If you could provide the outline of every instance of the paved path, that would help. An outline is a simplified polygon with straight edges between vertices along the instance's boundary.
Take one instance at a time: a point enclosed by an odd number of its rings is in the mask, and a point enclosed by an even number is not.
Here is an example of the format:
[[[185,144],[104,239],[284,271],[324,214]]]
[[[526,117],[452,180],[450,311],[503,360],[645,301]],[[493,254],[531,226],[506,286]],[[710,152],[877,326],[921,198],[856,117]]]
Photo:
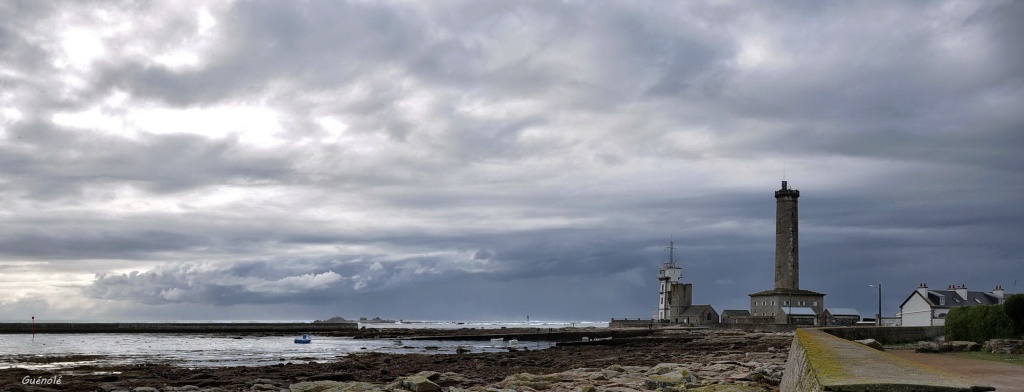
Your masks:
[[[946,354],[929,354],[903,350],[892,350],[887,353],[912,361],[929,366],[970,377],[982,384],[996,388],[996,392],[1024,391],[1024,366],[993,361],[972,359]]]
[[[787,362],[787,377],[783,378],[782,389],[794,391],[820,387],[820,390],[866,391],[870,390],[933,391],[987,391],[993,388],[983,388],[983,383],[960,372],[944,370],[879,351],[864,345],[833,336],[819,330],[807,329],[797,329],[789,363],[793,362],[796,372],[790,373],[790,366]],[[798,368],[805,364],[811,368]],[[794,353],[799,359],[794,362]],[[808,372],[813,374],[807,378]]]

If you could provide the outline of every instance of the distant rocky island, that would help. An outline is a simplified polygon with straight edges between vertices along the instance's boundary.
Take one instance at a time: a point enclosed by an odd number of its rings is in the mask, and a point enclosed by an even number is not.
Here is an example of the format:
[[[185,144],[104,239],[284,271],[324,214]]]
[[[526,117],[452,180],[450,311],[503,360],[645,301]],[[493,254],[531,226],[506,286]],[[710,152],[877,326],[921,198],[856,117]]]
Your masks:
[[[348,323],[352,322],[369,323],[394,323],[397,321],[383,319],[376,317],[369,319],[365,317],[361,317],[357,320],[348,320],[343,317],[339,316],[335,316],[326,320],[316,320],[312,323]]]

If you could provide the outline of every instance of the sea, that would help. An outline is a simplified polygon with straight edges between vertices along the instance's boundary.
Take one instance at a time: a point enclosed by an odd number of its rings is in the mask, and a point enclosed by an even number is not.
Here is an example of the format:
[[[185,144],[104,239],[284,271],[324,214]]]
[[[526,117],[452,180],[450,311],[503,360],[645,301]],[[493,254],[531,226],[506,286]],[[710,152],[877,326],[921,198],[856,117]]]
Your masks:
[[[0,369],[15,368],[50,370],[84,366],[108,366],[134,364],[165,364],[191,368],[237,366],[261,366],[292,363],[325,362],[357,352],[450,354],[461,348],[476,352],[495,352],[507,350],[514,335],[502,341],[443,341],[386,339],[358,339],[311,334],[312,341],[308,344],[294,344],[294,336],[266,336],[230,334],[138,334],[0,334]],[[568,321],[403,321],[392,323],[360,323],[360,327],[398,329],[448,329],[471,328],[481,329],[522,328],[607,328],[608,322]],[[554,342],[540,341],[525,341],[514,343],[517,348],[544,349],[554,346]],[[189,322],[254,322],[258,321],[190,320]],[[281,320],[275,322],[308,322],[311,320]]]

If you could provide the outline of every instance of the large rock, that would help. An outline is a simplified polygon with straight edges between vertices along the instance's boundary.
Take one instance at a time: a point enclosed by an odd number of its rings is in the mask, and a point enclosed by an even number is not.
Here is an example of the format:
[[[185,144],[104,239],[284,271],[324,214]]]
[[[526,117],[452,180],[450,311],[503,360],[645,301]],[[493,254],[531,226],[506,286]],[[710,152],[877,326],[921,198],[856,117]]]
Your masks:
[[[308,377],[303,381],[337,381],[341,382],[350,381],[354,381],[355,379],[354,375],[350,373],[344,372],[337,372],[335,373],[328,373],[318,374]]]
[[[855,342],[860,343],[867,346],[880,351],[884,351],[884,349],[881,343],[874,339],[870,339],[856,340],[855,341]]]
[[[765,388],[757,386],[735,385],[710,385],[686,390],[688,392],[763,392]]]
[[[563,381],[572,381],[567,378],[568,373],[560,373],[545,375],[535,375],[528,373],[519,373],[506,377],[500,384],[503,388],[516,389],[522,389],[516,387],[525,387],[537,390],[545,390],[550,388],[553,383]]]
[[[994,339],[986,342],[984,346],[984,351],[996,354],[1024,354],[1024,340],[1012,339]]]
[[[970,341],[952,341],[945,344],[949,347],[950,351],[958,352],[979,351],[981,346],[978,343]]]
[[[687,386],[696,384],[697,379],[689,369],[677,364],[668,364],[664,363],[656,366],[650,370],[652,374],[648,375],[644,382],[644,387],[649,390],[684,390]]]
[[[414,392],[436,392],[441,390],[440,386],[432,381],[425,375],[416,375],[412,376],[401,378],[401,386]],[[438,374],[435,371],[434,374]]]
[[[310,381],[291,384],[288,389],[292,392],[381,392],[386,392],[384,386],[366,382],[347,382],[325,381]]]
[[[919,353],[936,353],[944,351],[940,344],[934,342],[922,341],[917,344],[915,351]]]

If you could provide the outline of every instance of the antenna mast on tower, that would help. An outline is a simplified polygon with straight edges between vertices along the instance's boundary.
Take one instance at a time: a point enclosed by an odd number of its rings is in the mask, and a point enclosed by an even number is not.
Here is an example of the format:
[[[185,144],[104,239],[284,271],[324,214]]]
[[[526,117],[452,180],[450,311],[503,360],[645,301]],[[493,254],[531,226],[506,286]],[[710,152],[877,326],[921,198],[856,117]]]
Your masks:
[[[674,258],[674,251],[677,247],[674,247],[674,241],[670,241],[670,245],[665,248],[669,250],[669,253],[670,251],[669,258],[667,264],[671,266],[676,266],[676,261]]]

